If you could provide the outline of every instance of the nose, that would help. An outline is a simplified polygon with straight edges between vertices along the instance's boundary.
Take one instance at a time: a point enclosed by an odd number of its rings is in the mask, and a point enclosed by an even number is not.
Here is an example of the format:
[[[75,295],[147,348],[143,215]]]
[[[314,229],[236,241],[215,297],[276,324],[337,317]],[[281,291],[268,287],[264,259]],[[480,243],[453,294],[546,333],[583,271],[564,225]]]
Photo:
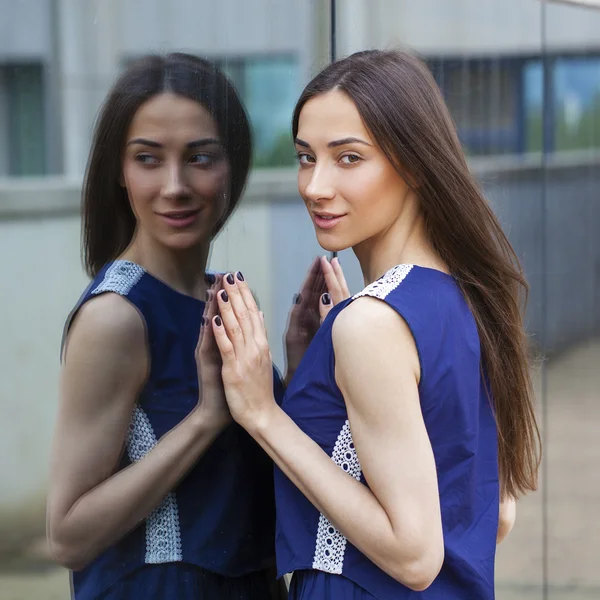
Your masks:
[[[315,203],[322,201],[334,199],[335,195],[335,188],[332,175],[327,164],[317,164],[312,169],[304,174],[309,178],[304,190],[305,197]]]
[[[162,193],[165,198],[175,200],[189,197],[191,193],[186,178],[185,172],[183,166],[178,163],[170,163],[165,170],[165,180]]]

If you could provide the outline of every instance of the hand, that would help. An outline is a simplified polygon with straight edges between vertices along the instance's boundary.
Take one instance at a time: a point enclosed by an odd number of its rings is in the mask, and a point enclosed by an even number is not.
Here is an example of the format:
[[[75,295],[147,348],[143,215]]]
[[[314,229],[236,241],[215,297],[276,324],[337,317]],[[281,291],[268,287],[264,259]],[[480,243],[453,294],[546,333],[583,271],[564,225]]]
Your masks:
[[[250,290],[239,271],[235,276],[231,272],[223,278],[223,290],[218,293],[219,314],[212,319],[213,331],[222,359],[222,378],[229,409],[235,421],[249,431],[260,424],[264,424],[270,412],[278,408],[273,395],[273,377],[272,360],[263,319]]]
[[[330,264],[324,255],[320,260],[322,270],[328,294],[322,294],[320,298],[319,307],[320,318],[322,323],[331,309],[339,303],[345,300],[351,296],[339,259],[336,257],[332,259]]]
[[[223,288],[221,275],[213,275],[214,280],[207,293],[207,297],[203,314],[198,343],[196,347],[195,355],[198,373],[199,391],[200,389],[198,408],[210,419],[214,419],[218,425],[224,426],[231,422],[231,416],[226,401],[221,372],[222,368],[222,358],[216,343],[211,323],[213,318],[218,313],[217,295]]]
[[[290,314],[285,340],[287,364],[286,385],[290,381],[307,349],[320,325],[330,311],[332,307],[350,296],[348,288],[339,260],[335,257],[330,264],[325,257],[314,259],[300,291],[294,298],[294,306]]]

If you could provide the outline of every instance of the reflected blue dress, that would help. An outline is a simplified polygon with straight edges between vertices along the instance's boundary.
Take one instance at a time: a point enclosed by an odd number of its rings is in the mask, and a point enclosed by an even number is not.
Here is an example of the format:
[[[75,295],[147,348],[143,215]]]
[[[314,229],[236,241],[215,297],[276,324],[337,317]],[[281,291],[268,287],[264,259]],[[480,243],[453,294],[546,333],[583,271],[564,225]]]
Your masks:
[[[266,570],[274,561],[274,524],[273,469],[270,459],[241,427],[233,422],[216,440],[187,475],[143,523],[81,570],[71,575],[74,600],[201,600],[263,600],[269,597],[269,581]],[[194,350],[198,340],[204,302],[178,292],[133,262],[115,260],[101,270],[84,293],[67,321],[65,333],[82,304],[103,293],[116,293],[127,299],[138,310],[146,326],[151,362],[149,378],[135,406],[119,470],[139,460],[156,445],[159,439],[184,419],[197,404],[199,391]],[[275,396],[281,401],[283,385],[275,372]]]
[[[498,446],[496,424],[485,378],[482,374],[480,344],[476,323],[459,287],[452,277],[439,271],[411,265],[398,265],[360,293],[333,308],[317,333],[287,389],[282,408],[306,434],[319,444],[338,466],[363,484],[369,486],[357,457],[344,399],[336,383],[332,328],[336,318],[349,304],[364,296],[376,298],[391,307],[410,327],[418,351],[421,374],[419,389],[421,408],[436,463],[444,539],[445,559],[440,573],[429,588],[420,592],[413,591],[384,572],[355,547],[308,500],[279,469],[274,469],[277,513],[276,544],[278,575],[294,571],[289,598],[296,600],[399,600],[410,599],[437,600],[494,600],[494,566],[499,507]]]

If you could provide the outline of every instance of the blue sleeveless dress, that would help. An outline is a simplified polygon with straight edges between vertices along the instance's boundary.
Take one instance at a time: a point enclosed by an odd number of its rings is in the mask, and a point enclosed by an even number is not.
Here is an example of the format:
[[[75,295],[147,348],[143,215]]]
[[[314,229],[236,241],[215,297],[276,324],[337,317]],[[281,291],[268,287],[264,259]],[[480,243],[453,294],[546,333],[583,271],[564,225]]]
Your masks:
[[[103,599],[108,600],[177,600],[218,599],[261,600],[267,597],[268,581],[265,569],[274,560],[274,536],[275,518],[272,462],[244,430],[234,423],[221,434],[188,474],[141,525],[103,553],[84,569],[72,574],[72,586],[75,600]],[[160,438],[184,419],[197,404],[199,391],[194,351],[198,340],[204,303],[178,292],[133,262],[116,261],[106,265],[86,290],[68,319],[65,333],[77,312],[85,302],[103,293],[116,293],[127,299],[138,310],[146,325],[152,372],[135,406],[120,470],[140,459],[155,446]],[[275,372],[275,395],[280,401],[284,392],[281,380]]]
[[[290,590],[290,598],[296,600],[334,600],[338,598],[390,600],[421,598],[425,600],[494,600],[494,566],[499,506],[499,487],[496,425],[485,379],[482,375],[479,337],[475,321],[459,287],[452,277],[439,271],[410,265],[398,265],[360,293],[333,308],[317,333],[287,389],[282,407],[301,429],[322,447],[338,466],[367,486],[353,443],[345,402],[335,380],[332,326],[338,314],[359,297],[370,296],[385,302],[403,318],[412,332],[419,355],[421,374],[419,389],[422,412],[435,457],[440,497],[445,550],[445,559],[440,573],[431,586],[423,592],[414,592],[386,574],[355,547],[321,514],[279,469],[274,469],[277,515],[276,544],[278,575],[295,571]]]

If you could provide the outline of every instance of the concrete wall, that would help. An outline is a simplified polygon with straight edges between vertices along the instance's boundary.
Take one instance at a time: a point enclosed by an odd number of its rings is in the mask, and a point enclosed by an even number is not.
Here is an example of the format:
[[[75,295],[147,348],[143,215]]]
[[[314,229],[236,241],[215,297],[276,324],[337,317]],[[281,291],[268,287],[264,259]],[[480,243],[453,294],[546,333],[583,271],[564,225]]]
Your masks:
[[[0,0],[0,63],[10,60],[36,60],[43,59],[50,53],[52,41],[51,26],[51,10],[53,0]]]
[[[542,2],[537,0],[406,0],[347,0],[338,3],[338,55],[342,56],[364,48],[407,47],[423,54],[432,56],[540,54],[542,39]],[[554,51],[569,51],[600,47],[600,40],[597,33],[600,28],[600,11],[583,7],[547,2],[546,18],[548,49]]]

